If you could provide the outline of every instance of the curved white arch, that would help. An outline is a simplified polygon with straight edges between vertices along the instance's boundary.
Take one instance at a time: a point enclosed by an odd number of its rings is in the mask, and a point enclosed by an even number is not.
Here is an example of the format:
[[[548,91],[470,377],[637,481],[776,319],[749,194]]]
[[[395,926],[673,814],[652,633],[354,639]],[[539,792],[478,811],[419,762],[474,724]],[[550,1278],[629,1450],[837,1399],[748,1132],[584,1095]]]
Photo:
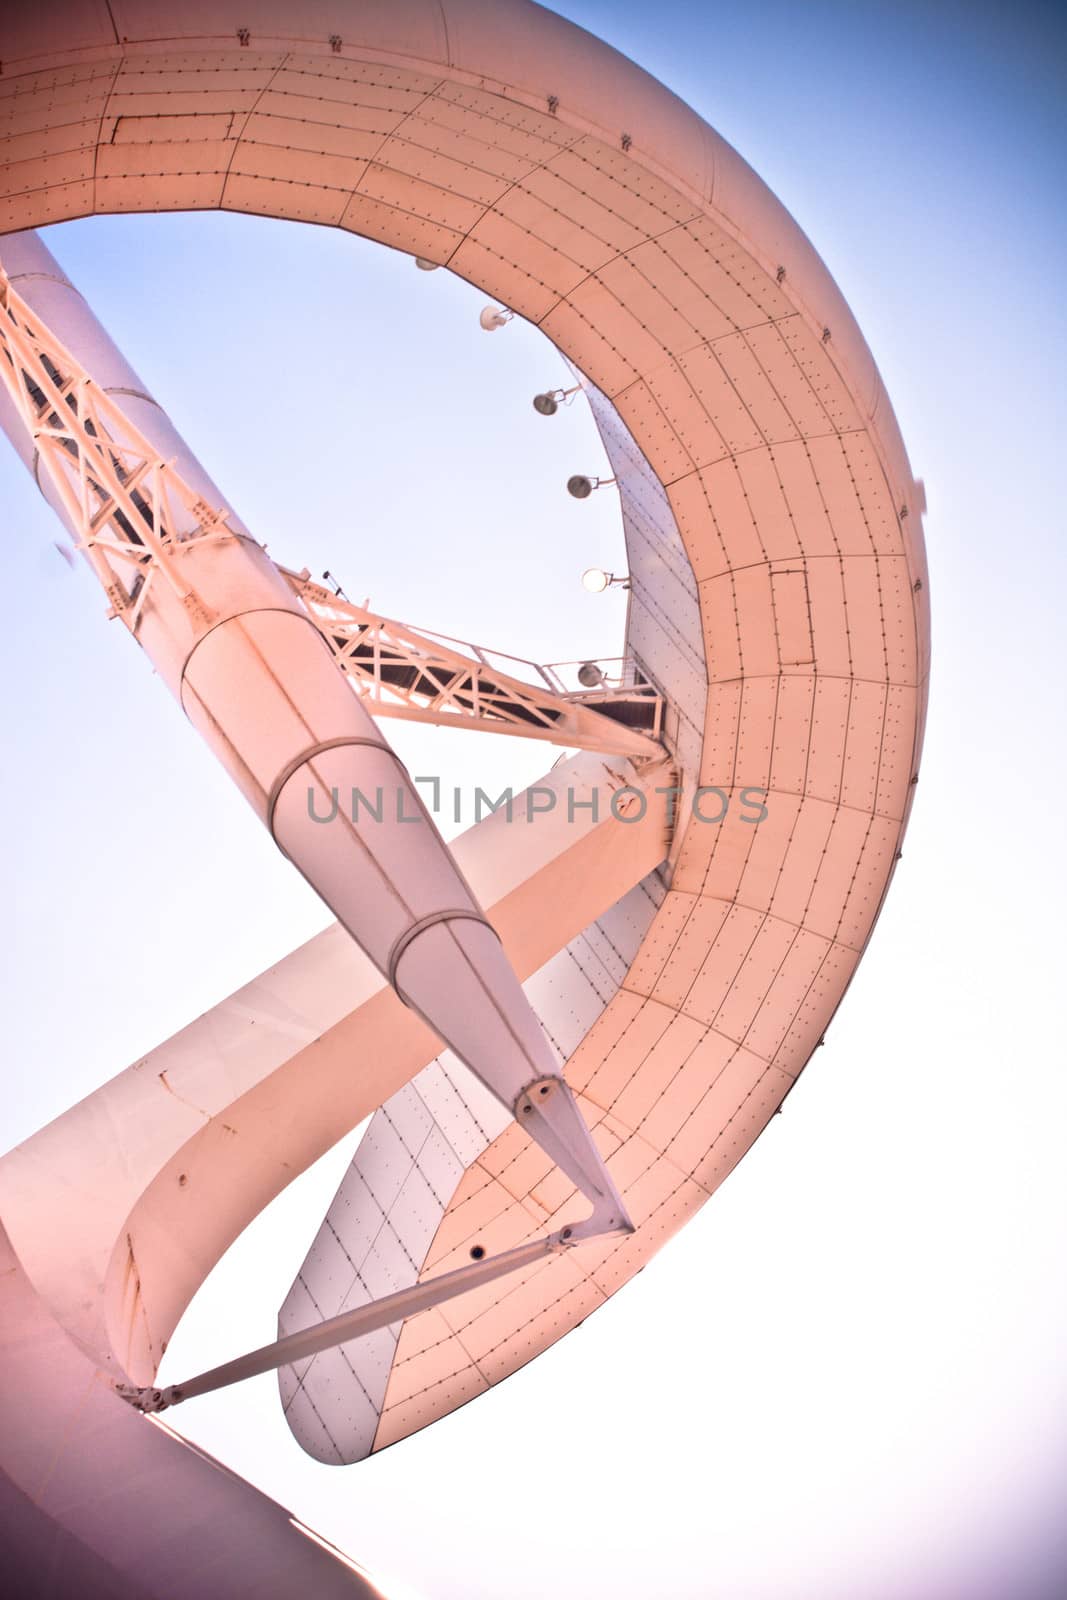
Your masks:
[[[221,207],[334,224],[449,267],[537,324],[598,390],[660,484],[679,531],[699,599],[706,665],[706,713],[693,782],[768,790],[767,822],[746,829],[735,811],[719,828],[690,822],[679,839],[669,890],[619,990],[568,1062],[568,1077],[612,1150],[610,1163],[640,1226],[633,1239],[608,1247],[576,1278],[565,1260],[539,1267],[492,1307],[471,1307],[426,1344],[427,1318],[401,1335],[373,1445],[378,1448],[447,1410],[557,1337],[629,1276],[715,1187],[766,1124],[818,1043],[864,948],[899,852],[922,740],[929,633],[920,495],[875,365],[843,299],[802,232],[741,159],[686,106],[606,45],[524,0],[299,5],[293,0],[199,6],[116,0],[107,16],[87,0],[70,0],[7,25],[0,95],[11,159],[0,228],[26,228],[94,211]],[[467,1246],[463,1209],[487,1173],[503,1220],[537,1188],[509,1189],[509,1129],[458,1185],[422,1266],[438,1271]]]

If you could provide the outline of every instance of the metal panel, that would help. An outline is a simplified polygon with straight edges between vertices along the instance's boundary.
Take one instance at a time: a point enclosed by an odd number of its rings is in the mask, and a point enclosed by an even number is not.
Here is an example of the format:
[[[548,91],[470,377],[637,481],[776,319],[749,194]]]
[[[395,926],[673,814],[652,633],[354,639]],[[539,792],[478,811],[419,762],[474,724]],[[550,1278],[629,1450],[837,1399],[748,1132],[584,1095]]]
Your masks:
[[[444,1052],[374,1114],[279,1316],[279,1338],[417,1279],[467,1170],[509,1127],[519,1132],[510,1115],[450,1052]],[[326,1462],[359,1460],[371,1450],[400,1332],[399,1325],[279,1371],[280,1392],[290,1429],[307,1452]],[[666,890],[653,874],[530,978],[523,987],[560,1062],[566,1060],[613,997]],[[522,1136],[535,1154],[539,1179],[554,1171],[551,1160]],[[503,1188],[503,1209],[513,1203],[508,1188]],[[458,1361],[451,1376],[458,1379],[466,1368]]]
[[[915,763],[927,653],[919,495],[872,361],[840,295],[793,222],[725,143],[650,80],[557,17],[511,1],[446,0],[445,12],[413,2],[360,8],[360,44],[294,43],[286,0],[266,0],[257,24],[267,45],[285,34],[287,52],[230,46],[218,30],[245,21],[198,0],[181,15],[188,47],[154,38],[156,9],[145,0],[117,0],[123,34],[152,43],[101,116],[103,151],[120,117],[246,116],[276,71],[278,92],[324,102],[307,119],[327,132],[289,135],[280,146],[238,140],[223,204],[333,222],[444,262],[533,318],[611,401],[646,465],[619,469],[632,581],[629,642],[671,701],[670,733],[688,779],[723,783],[730,805],[721,824],[684,817],[668,893],[624,981],[572,1052],[567,1069],[641,1228],[629,1242],[591,1247],[585,1270],[600,1295],[622,1283],[725,1175],[761,1129],[826,1027],[874,919],[896,856]],[[600,1301],[550,1262],[489,1303],[472,1296],[405,1324],[396,1348],[376,1438],[379,1445],[433,1419],[486,1385],[464,1351],[469,1336],[494,1380],[544,1347]],[[473,1231],[510,1245],[575,1201],[510,1125],[476,1156],[445,1143],[466,1166],[424,1257],[431,1264],[462,1253]],[[155,177],[146,160],[100,179],[99,204],[216,203],[216,162],[202,176],[178,137],[162,141]],[[79,151],[43,147],[0,206],[0,225],[52,220],[93,203]],[[399,1215],[376,1232],[399,1264],[432,1221],[428,1169],[437,1116],[410,1193],[394,1179],[411,1150],[396,1127],[367,1149],[374,1185]],[[582,948],[571,980],[552,975],[546,1000],[563,1051],[616,977],[617,962],[598,935]],[[364,146],[346,144],[364,100],[375,111],[417,110],[417,137],[401,129],[357,178]],[[752,779],[768,787],[766,820],[753,827],[736,804]],[[515,169],[484,157],[491,144],[537,166],[502,194]],[[387,1282],[391,1271],[372,1242],[361,1271]],[[813,662],[792,646],[808,612],[814,637]],[[19,81],[39,103],[61,85]],[[447,1148],[433,1143],[439,1183],[448,1182]],[[418,1107],[396,1117],[414,1140]],[[300,120],[271,100],[263,118]],[[213,119],[191,144],[216,143]]]

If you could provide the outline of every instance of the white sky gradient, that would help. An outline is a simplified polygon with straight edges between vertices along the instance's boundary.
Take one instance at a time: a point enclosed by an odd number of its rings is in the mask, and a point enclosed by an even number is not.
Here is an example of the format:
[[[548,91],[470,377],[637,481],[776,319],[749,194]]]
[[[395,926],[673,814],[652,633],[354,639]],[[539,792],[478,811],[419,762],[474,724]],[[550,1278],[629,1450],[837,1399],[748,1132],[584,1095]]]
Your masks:
[[[767,179],[823,253],[873,347],[927,495],[934,639],[931,713],[912,825],[881,923],[827,1039],[780,1116],[709,1205],[636,1280],[558,1346],[464,1410],[358,1467],[331,1470],[304,1457],[284,1426],[273,1376],[189,1404],[166,1418],[366,1565],[393,1600],[638,1600],[1054,1600],[1067,1591],[1061,1488],[1067,1479],[1064,966],[1065,245],[1065,33],[1056,7],[844,4],[637,5],[577,0],[558,9],[626,51],[689,100]],[[476,323],[484,298],[456,279],[339,232],[224,215],[93,219],[48,230],[46,240],[254,533],[286,564],[336,572],[350,596],[410,622],[546,661],[619,651],[625,599],[581,590],[583,567],[623,565],[617,499],[570,500],[566,476],[607,469],[583,404],[542,420],[529,399],[566,376],[552,346],[518,319],[490,337]],[[69,571],[52,547],[60,531],[10,450],[0,450],[9,604],[0,646],[7,715],[6,781],[0,788],[7,936],[0,985],[7,1043],[0,1148],[8,1148],[327,923],[324,908],[273,847],[120,627],[110,626],[90,573]],[[353,1135],[281,1196],[222,1260],[173,1340],[163,1374],[171,1382],[274,1337],[275,1315],[354,1147]],[[392,725],[400,755],[465,791],[535,780],[554,754],[536,744]]]

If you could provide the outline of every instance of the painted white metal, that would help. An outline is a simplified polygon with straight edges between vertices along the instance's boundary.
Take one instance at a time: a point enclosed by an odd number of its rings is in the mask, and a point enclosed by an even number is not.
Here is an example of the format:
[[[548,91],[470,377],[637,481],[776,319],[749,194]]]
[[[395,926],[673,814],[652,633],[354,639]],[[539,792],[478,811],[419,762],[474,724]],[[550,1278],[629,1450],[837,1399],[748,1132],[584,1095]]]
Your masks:
[[[431,634],[377,615],[312,581],[308,573],[281,569],[319,627],[338,664],[373,714],[531,738],[566,747],[658,760],[663,748],[659,740],[663,699],[651,682],[634,673],[633,663],[625,663],[619,682],[593,691],[567,691],[556,670],[468,644]]]
[[[447,1052],[376,1112],[279,1314],[279,1335],[361,1305],[421,1272],[466,1172],[506,1130],[507,1123],[482,1096],[469,1105],[476,1087]],[[627,615],[627,648],[639,669],[663,682],[665,731],[677,765],[678,792],[668,804],[681,817],[689,809],[698,777],[708,689],[698,591],[666,494],[611,403],[591,385],[583,384],[619,486],[631,592]],[[397,1323],[346,1347],[331,1349],[279,1370],[279,1388],[288,1425],[306,1452],[328,1464],[349,1464],[364,1458],[373,1449],[402,1331]],[[659,876],[652,874],[523,986],[562,1066],[566,1064],[621,987],[665,892]]]
[[[498,938],[456,866],[415,786],[363,705],[350,693],[309,614],[263,548],[228,524],[228,512],[205,502],[138,430],[4,276],[0,276],[0,374],[85,555],[113,605],[278,843],[401,996],[511,1110],[522,1104],[525,1125],[590,1199],[600,1227],[629,1228],[625,1207],[547,1047]],[[355,808],[348,817],[338,796],[389,794],[396,810],[361,827]],[[531,1105],[522,1098],[531,1082],[555,1084]]]
[[[683,825],[675,829],[669,870],[673,869],[699,780],[708,704],[708,672],[705,653],[714,645],[705,638],[698,586],[667,493],[613,404],[595,385],[585,380],[582,384],[618,484],[627,554],[629,590],[626,623],[626,649],[641,672],[658,685],[664,696],[663,734],[679,772],[679,792],[674,805]]]
[[[36,1291],[75,1343],[100,1367],[142,1386],[151,1382],[178,1320],[208,1272],[261,1208],[297,1175],[432,1063],[441,1046],[431,1031],[398,998],[338,923],[221,1002],[0,1160],[0,1213]],[[496,928],[514,969],[524,981],[573,958],[565,950],[584,947],[584,929],[606,915],[638,876],[645,880],[667,853],[666,799],[654,790],[671,782],[670,767],[640,777],[629,762],[585,753],[558,764],[529,792],[516,794],[511,819],[502,807],[452,841],[453,854]],[[459,1061],[449,1067],[490,1138],[511,1120],[510,1113]],[[623,786],[635,786],[646,794],[645,817],[619,820],[610,804]],[[447,1108],[447,1092],[441,1080],[428,1102],[459,1150],[469,1149]],[[369,1296],[410,1282],[408,1277],[375,1275]],[[543,1010],[543,987],[536,977],[529,997]],[[648,923],[655,902],[625,917]],[[431,1240],[444,1206],[428,1220]]]
[[[559,17],[517,0],[381,0],[358,8],[327,0],[309,28],[294,23],[291,0],[257,0],[254,18],[218,0],[207,33],[202,13],[126,6],[122,41],[90,0],[62,0],[48,12],[24,12],[5,42],[0,97],[19,155],[0,203],[0,226],[24,227],[90,211],[219,205],[340,225],[452,269],[543,330],[609,400],[668,499],[698,592],[708,695],[697,779],[737,798],[746,784],[763,785],[771,810],[758,830],[733,808],[720,827],[687,818],[674,855],[671,887],[622,986],[568,1062],[568,1075],[641,1224],[635,1236],[591,1253],[586,1272],[558,1254],[494,1293],[477,1291],[404,1322],[374,1443],[379,1449],[463,1403],[558,1338],[630,1276],[715,1188],[766,1124],[820,1039],[867,940],[900,847],[921,745],[929,640],[921,497],[874,362],[842,298],[800,229],[723,140],[639,69]],[[573,1204],[560,1183],[542,1184],[517,1126],[509,1123],[460,1182],[426,1258],[427,1271],[446,1270],[467,1247],[471,1195],[484,1195],[478,1226],[515,1245],[522,1211],[541,1229],[545,1212]],[[77,119],[54,126],[51,109],[77,105]]]
[[[667,494],[612,403],[592,383],[582,384],[619,487],[630,590],[626,625],[627,647],[643,670],[663,689],[673,714],[669,737],[673,753],[692,782],[698,772],[707,698],[707,671],[699,589]]]
[[[164,581],[190,612],[202,611],[202,623],[214,622],[177,559],[179,546],[187,540],[232,541],[237,532],[227,526],[227,513],[213,508],[131,425],[115,399],[70,358],[54,334],[34,315],[0,268],[0,373],[24,433],[34,443],[36,474],[47,478],[67,525],[76,531],[76,550],[84,554],[111,603],[111,611],[136,635],[153,580]]]
[[[367,1303],[419,1277],[464,1176],[505,1131],[511,1118],[447,1051],[389,1098],[374,1114],[278,1316],[278,1337]],[[347,1344],[279,1369],[279,1389],[288,1426],[305,1451],[326,1464],[347,1464],[363,1459],[372,1451],[402,1330],[395,1323]],[[523,986],[562,1068],[620,989],[666,892],[659,872],[652,872],[528,979]],[[544,1158],[539,1176],[546,1177],[551,1164]],[[468,1248],[485,1245],[473,1236]]]
[[[376,1112],[279,1313],[279,1335],[362,1305],[421,1271],[465,1173],[505,1131],[507,1122],[476,1090],[459,1064],[447,1052]],[[626,619],[628,657],[646,676],[654,673],[668,691],[662,700],[666,735],[676,762],[678,791],[669,804],[674,813],[686,815],[698,777],[708,694],[698,590],[666,493],[611,403],[593,385],[582,383],[619,486],[631,594]],[[356,1344],[327,1350],[279,1370],[279,1388],[288,1425],[306,1452],[328,1464],[349,1464],[364,1458],[373,1448],[400,1337],[400,1324],[381,1328]],[[563,1067],[622,985],[665,892],[659,876],[652,874],[523,986]]]

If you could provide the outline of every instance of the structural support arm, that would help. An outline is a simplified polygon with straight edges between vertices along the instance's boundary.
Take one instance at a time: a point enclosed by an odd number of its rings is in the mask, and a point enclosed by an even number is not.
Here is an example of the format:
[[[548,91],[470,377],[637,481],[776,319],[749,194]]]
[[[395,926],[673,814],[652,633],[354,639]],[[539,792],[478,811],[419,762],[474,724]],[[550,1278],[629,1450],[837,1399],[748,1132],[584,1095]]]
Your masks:
[[[641,760],[661,759],[662,695],[628,662],[605,663],[617,670],[609,676],[594,663],[572,664],[573,677],[590,670],[601,680],[594,689],[568,689],[561,667],[543,666],[438,635],[377,615],[312,581],[308,573],[281,569],[317,624],[340,669],[374,715],[517,736]]]
[[[288,1336],[181,1383],[158,1389],[116,1384],[116,1392],[142,1412],[156,1413],[182,1402],[315,1355],[415,1315],[577,1244],[580,1238],[596,1237],[581,1223],[486,1258],[380,1298]]]
[[[25,450],[27,434],[61,515],[121,617],[274,839],[400,996],[523,1124],[591,1203],[596,1230],[629,1226],[623,1202],[497,936],[394,751],[339,667],[336,649],[297,588],[255,539],[199,485],[210,481],[157,408],[140,426],[79,358],[79,348],[99,349],[104,337],[84,303],[67,302],[68,338],[61,340],[4,269],[11,248],[58,270],[37,239],[15,236],[16,245],[0,240],[0,379],[15,408],[12,430]],[[499,709],[501,697],[479,667],[448,651],[447,685],[428,659],[425,640],[397,638],[413,658],[416,688],[430,676],[456,705]],[[544,700],[509,682],[503,695],[545,736]],[[348,795],[390,797],[384,817],[360,818]],[[649,758],[663,754],[645,735],[619,728]],[[338,618],[345,653],[352,657],[363,623],[348,633]],[[381,629],[373,651],[382,666]]]

